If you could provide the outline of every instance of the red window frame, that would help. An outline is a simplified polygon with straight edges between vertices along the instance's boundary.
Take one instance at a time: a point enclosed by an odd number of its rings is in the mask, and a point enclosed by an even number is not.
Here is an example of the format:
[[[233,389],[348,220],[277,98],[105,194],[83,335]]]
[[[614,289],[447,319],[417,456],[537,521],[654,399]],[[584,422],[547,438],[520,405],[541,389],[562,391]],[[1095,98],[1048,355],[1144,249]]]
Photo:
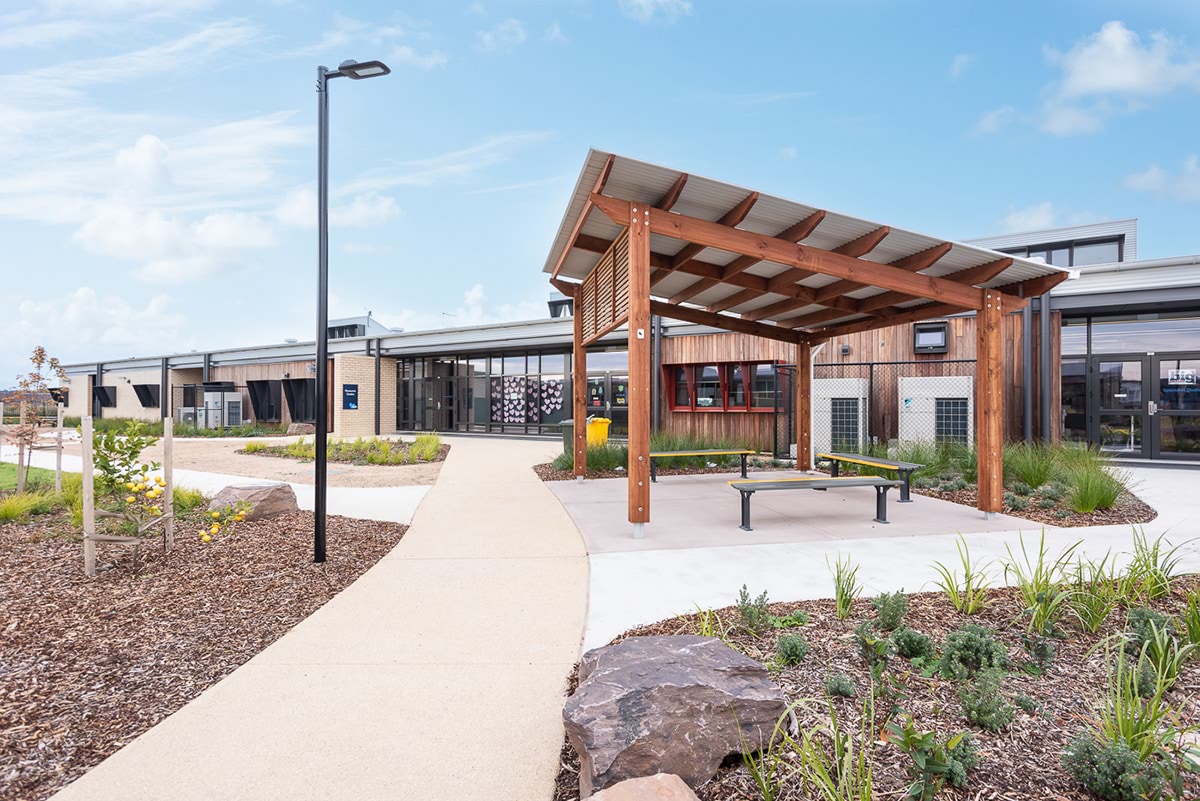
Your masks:
[[[756,360],[748,361],[675,363],[662,365],[663,384],[668,408],[671,412],[730,413],[774,413],[774,407],[753,407],[753,383],[758,365],[776,365],[778,361]],[[700,369],[712,366],[717,367],[722,407],[702,407],[697,405],[697,376]],[[734,367],[741,367],[744,403],[731,406],[730,390],[732,371]],[[677,403],[678,372],[682,368],[687,385],[689,402],[685,404]]]

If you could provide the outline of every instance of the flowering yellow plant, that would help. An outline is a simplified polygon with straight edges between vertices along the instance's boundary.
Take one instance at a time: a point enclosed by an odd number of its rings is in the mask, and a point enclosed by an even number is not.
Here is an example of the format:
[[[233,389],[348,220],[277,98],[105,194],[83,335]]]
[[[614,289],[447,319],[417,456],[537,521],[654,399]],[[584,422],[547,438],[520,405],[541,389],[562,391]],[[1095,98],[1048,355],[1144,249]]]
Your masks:
[[[218,511],[209,511],[208,516],[211,522],[206,528],[200,528],[197,533],[198,537],[205,543],[211,542],[213,538],[222,533],[229,535],[233,534],[236,525],[244,521],[246,516],[252,507],[249,503],[243,500],[234,505]]]

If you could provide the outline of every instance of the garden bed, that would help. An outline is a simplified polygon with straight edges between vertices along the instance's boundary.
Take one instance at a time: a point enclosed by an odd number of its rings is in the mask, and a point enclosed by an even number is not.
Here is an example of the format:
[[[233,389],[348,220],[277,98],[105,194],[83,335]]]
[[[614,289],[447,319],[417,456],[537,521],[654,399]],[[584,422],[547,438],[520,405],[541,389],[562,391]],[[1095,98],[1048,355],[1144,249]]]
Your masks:
[[[1105,649],[1096,645],[1125,627],[1125,611],[1119,608],[1094,635],[1065,620],[1062,639],[1055,639],[1056,656],[1039,676],[1021,639],[1027,629],[1016,589],[991,589],[989,605],[982,613],[970,616],[958,615],[942,593],[911,594],[903,625],[931,636],[940,650],[947,634],[967,622],[990,628],[1006,650],[1010,666],[1000,690],[1007,699],[1022,694],[1035,705],[1033,713],[1014,707],[1015,720],[997,734],[970,725],[964,717],[957,693],[963,682],[946,679],[912,661],[893,656],[886,672],[900,685],[895,707],[881,698],[876,704],[873,726],[874,788],[876,798],[901,799],[910,780],[906,768],[912,762],[896,747],[881,740],[887,722],[912,716],[917,728],[946,737],[969,730],[979,750],[979,765],[969,772],[965,790],[947,789],[938,797],[964,799],[1088,799],[1093,798],[1073,781],[1062,763],[1063,750],[1080,733],[1106,685]],[[869,599],[855,599],[848,619],[837,618],[834,600],[771,604],[771,614],[781,617],[800,611],[809,615],[808,625],[784,630],[769,628],[757,638],[740,629],[737,607],[717,610],[718,627],[731,629],[724,639],[735,649],[771,666],[771,675],[791,702],[816,698],[795,708],[801,729],[827,723],[826,682],[831,674],[845,674],[855,683],[855,697],[832,699],[845,730],[858,735],[863,701],[872,678],[855,641],[854,627],[875,615]],[[764,797],[741,759],[729,759],[715,777],[696,791],[701,801],[756,801]],[[1200,658],[1186,663],[1168,699],[1185,705],[1185,724],[1200,724]],[[554,800],[570,801],[578,798],[578,756],[564,740]],[[702,633],[700,613],[641,627],[617,637]],[[803,635],[811,649],[798,666],[773,665],[779,636]],[[1195,576],[1175,580],[1171,596],[1151,602],[1152,608],[1172,614],[1181,612],[1186,592],[1198,586]],[[808,800],[795,776],[782,781],[775,801]],[[1186,774],[1183,798],[1200,798],[1200,774]],[[795,768],[790,763],[782,767],[781,777]],[[577,672],[569,680],[570,692],[577,684]]]
[[[1032,493],[1027,503],[1019,508],[1012,505],[1010,496],[1003,505],[1003,513],[1043,523],[1050,526],[1069,527],[1095,526],[1119,524],[1143,524],[1153,520],[1158,516],[1156,511],[1129,491],[1123,489],[1112,507],[1108,509],[1097,509],[1091,512],[1077,512],[1069,507],[1056,503],[1045,506],[1038,505],[1042,496],[1036,491]],[[926,487],[913,487],[912,492],[954,502],[971,507],[977,506],[977,487],[972,485],[964,489],[947,491]]]
[[[349,440],[329,440],[327,447],[327,460],[331,462],[357,465],[390,466],[437,463],[444,461],[450,448],[449,444],[443,444],[436,435],[419,435],[415,442],[377,438]],[[297,442],[281,445],[250,442],[236,453],[291,459],[299,461],[311,461],[315,459],[315,443],[302,438]]]
[[[296,513],[266,521],[241,523],[234,534],[203,545],[193,533],[204,519],[198,514],[178,522],[175,551],[164,555],[158,538],[150,538],[141,548],[140,564],[134,568],[131,549],[99,545],[100,574],[92,580],[83,575],[81,545],[64,512],[32,518],[32,522],[0,524],[0,609],[5,610],[0,638],[0,799],[30,801],[46,798],[176,710],[279,638],[370,568],[403,537],[405,525],[329,516],[330,560],[320,566],[312,563],[312,513]]]

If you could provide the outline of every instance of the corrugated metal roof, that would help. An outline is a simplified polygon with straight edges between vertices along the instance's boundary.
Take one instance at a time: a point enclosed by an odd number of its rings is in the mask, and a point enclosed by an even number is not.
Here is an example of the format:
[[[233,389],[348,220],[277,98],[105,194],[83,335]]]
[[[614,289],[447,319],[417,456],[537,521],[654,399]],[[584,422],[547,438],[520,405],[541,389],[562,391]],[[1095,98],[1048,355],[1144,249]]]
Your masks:
[[[613,154],[613,164],[603,191],[607,196],[643,203],[657,203],[677,181],[682,171]],[[686,183],[672,212],[714,222],[743,200],[753,190],[689,173]],[[588,155],[545,264],[544,271],[552,273],[590,194],[611,154],[593,149]],[[822,208],[762,193],[738,229],[773,236]],[[803,244],[830,251],[879,228],[883,224],[827,210],[823,221]],[[891,227],[887,238],[861,259],[886,264],[944,243],[945,239]],[[952,250],[921,274],[942,277],[1004,257],[993,250],[963,243],[953,243]],[[998,287],[1065,271],[1043,263],[1017,258],[1007,269],[981,286]],[[559,276],[582,281],[598,260],[599,254],[574,249],[564,260]],[[606,240],[614,239],[622,228],[594,208],[580,230],[584,234]],[[693,275],[675,273],[657,283],[651,292],[658,297],[671,297],[701,279]],[[686,243],[657,235],[651,235],[651,251],[656,254],[675,255]],[[697,305],[710,304],[732,294],[731,287],[723,284],[698,294],[690,302]],[[700,261],[722,266],[737,258],[737,254],[710,248],[695,256]],[[791,267],[765,260],[748,269],[746,274],[770,278]],[[825,275],[813,275],[799,283],[816,289],[839,279]],[[737,306],[731,311],[748,311],[784,297],[773,295]],[[863,299],[887,290],[865,286],[849,296]],[[771,320],[799,316],[794,310]]]

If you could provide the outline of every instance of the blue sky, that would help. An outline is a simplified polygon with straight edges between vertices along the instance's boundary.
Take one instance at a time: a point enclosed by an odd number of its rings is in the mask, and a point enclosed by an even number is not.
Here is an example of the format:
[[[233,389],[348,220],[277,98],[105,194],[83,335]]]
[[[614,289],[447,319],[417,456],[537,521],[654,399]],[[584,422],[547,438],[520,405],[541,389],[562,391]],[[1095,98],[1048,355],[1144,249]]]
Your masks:
[[[39,342],[68,362],[312,337],[315,272],[315,67],[349,58],[386,60],[394,72],[382,80],[332,83],[331,312],[336,316],[372,312],[387,324],[414,329],[544,316],[549,288],[540,269],[588,147],[595,146],[950,239],[1136,215],[1143,258],[1199,252],[1200,12],[1192,2],[707,2],[703,0],[525,0],[470,2],[320,2],[301,0],[46,0],[0,4],[0,293],[0,386],[24,367],[28,352]]]

